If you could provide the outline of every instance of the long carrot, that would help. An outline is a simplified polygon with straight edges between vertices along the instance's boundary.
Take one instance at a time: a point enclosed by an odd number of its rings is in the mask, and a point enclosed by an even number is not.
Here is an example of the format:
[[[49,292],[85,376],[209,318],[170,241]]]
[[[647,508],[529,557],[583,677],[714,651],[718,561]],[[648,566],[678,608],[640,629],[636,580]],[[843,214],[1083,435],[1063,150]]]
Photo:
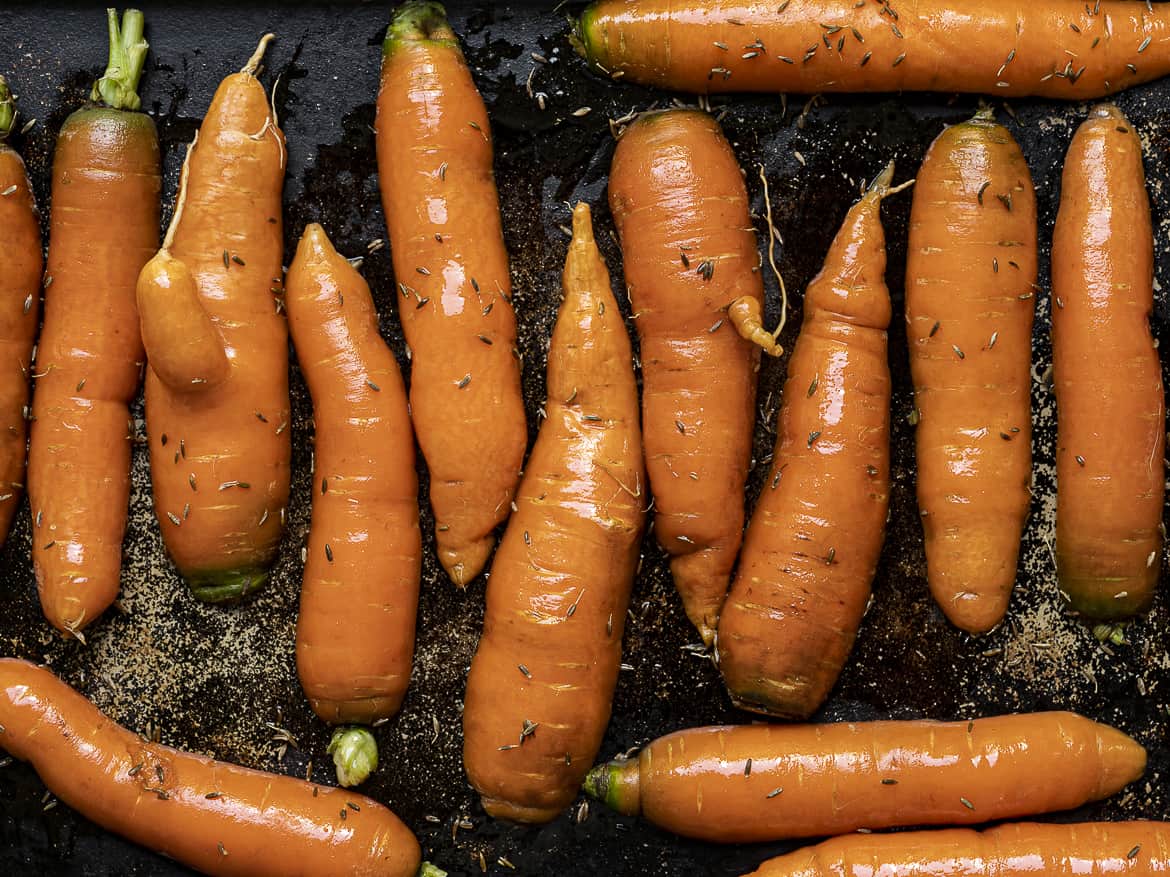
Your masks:
[[[574,46],[593,66],[614,77],[673,90],[701,93],[750,92],[852,92],[897,91],[979,92],[1001,97],[1033,95],[1078,100],[1105,95],[1170,74],[1170,12],[1138,0],[1049,0],[1028,4],[1013,0],[987,0],[969,8],[938,0],[905,3],[898,0],[679,0],[599,0],[587,8],[575,25]]]
[[[1146,761],[1145,750],[1125,734],[1072,713],[1052,712],[955,722],[905,721],[799,726],[756,725],[689,729],[658,738],[633,758],[595,767],[586,780],[586,791],[625,815],[641,814],[654,824],[678,834],[714,842],[733,843],[840,834],[856,830],[934,824],[969,824],[1068,809],[1109,796],[1142,775]]]
[[[1170,824],[1159,822],[1138,821],[1117,823],[1051,824],[1007,824],[982,832],[967,829],[875,835],[865,834],[841,837],[766,862],[746,877],[835,877],[846,874],[856,877],[876,877],[889,874],[899,877],[936,877],[940,875],[994,875],[998,877],[1073,877],[1077,875],[1145,875],[1170,873]]]
[[[623,134],[614,153],[609,182],[609,201],[622,247],[625,276],[641,344],[645,454],[650,485],[655,497],[655,530],[658,541],[671,556],[671,571],[688,616],[708,645],[712,640],[742,536],[744,487],[750,459],[759,350],[738,335],[728,319],[727,307],[741,298],[762,302],[763,292],[759,258],[743,178],[733,151],[713,118],[699,111],[673,110],[640,116]]]
[[[645,515],[637,395],[628,336],[593,236],[589,207],[581,202],[573,211],[573,234],[564,269],[564,297],[549,349],[547,412],[517,496],[517,504],[498,551],[488,589],[484,630],[469,674],[464,713],[464,763],[489,815],[520,822],[548,822],[573,800],[603,738],[618,674],[622,633]]]
[[[0,274],[0,369],[0,546],[6,540],[24,489],[27,448],[27,407],[30,394],[30,362],[39,319],[43,261],[39,218],[27,171],[19,154],[6,143],[16,119],[15,102],[4,77],[0,76],[0,240],[4,241],[5,265]]]
[[[1031,471],[1030,367],[1037,257],[1036,203],[1030,173],[1020,149],[1007,130],[994,122],[991,111],[982,111],[969,121],[946,129],[930,147],[917,178],[910,226],[906,286],[906,318],[918,421],[917,430],[918,501],[924,530],[929,585],[936,601],[954,624],[971,633],[987,632],[1003,619],[1015,579],[1021,535],[1029,507]]]
[[[807,718],[828,696],[849,654],[864,613],[881,548],[889,498],[889,412],[891,388],[887,354],[887,331],[892,306],[885,280],[886,250],[879,205],[889,193],[894,168],[892,162],[848,213],[820,272],[807,289],[803,309],[803,324],[791,359],[778,418],[772,468],[748,529],[736,577],[719,622],[717,663],[737,707],[784,717]]]
[[[275,299],[282,287],[281,194],[285,162],[284,139],[256,74],[269,34],[241,72],[228,76],[218,88],[185,163],[174,218],[161,250],[142,270],[136,292],[149,364],[146,379],[146,413],[155,508],[169,555],[197,598],[209,601],[235,600],[259,588],[266,579],[282,533],[289,490],[290,443],[286,324]]]
[[[462,588],[481,571],[495,543],[494,528],[506,519],[520,475],[527,438],[508,264],[492,167],[493,152],[486,110],[440,3],[407,2],[396,11],[384,42],[381,84],[377,102],[376,140],[380,185],[400,298],[399,314],[412,356],[410,396],[413,423],[430,475],[430,498],[435,518],[439,560],[454,583]]]
[[[45,324],[37,347],[29,457],[28,488],[33,527],[32,561],[44,614],[56,629],[79,636],[117,597],[129,498],[131,434],[129,406],[137,391],[143,358],[134,293],[137,274],[158,244],[160,157],[156,128],[150,117],[140,112],[137,86],[148,49],[143,36],[143,15],[127,9],[120,25],[115,10],[108,11],[110,58],[105,75],[94,85],[90,105],[68,116],[59,132],[53,164],[49,255],[45,283]]]
[[[1161,531],[1164,484],[1165,403],[1159,358],[1149,324],[1153,301],[1153,237],[1139,138],[1121,111],[1111,105],[1096,106],[1074,136],[1066,158],[1052,250],[1052,336],[1058,421],[1056,555],[1059,585],[1074,609],[1092,618],[1117,619],[1145,611],[1152,601],[1159,574],[1163,539]]]

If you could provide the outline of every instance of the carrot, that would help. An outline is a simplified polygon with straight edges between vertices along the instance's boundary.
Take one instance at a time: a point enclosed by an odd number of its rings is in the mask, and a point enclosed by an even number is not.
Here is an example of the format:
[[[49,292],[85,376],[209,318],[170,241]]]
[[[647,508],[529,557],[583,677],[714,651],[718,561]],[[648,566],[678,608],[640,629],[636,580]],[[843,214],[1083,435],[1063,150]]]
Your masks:
[[[1032,95],[1077,100],[1109,94],[1170,74],[1170,12],[1137,0],[1105,0],[1087,5],[1081,0],[1048,0],[1030,5],[1013,0],[986,0],[969,13],[944,0],[909,3],[888,2],[759,0],[599,0],[588,7],[575,24],[573,41],[579,53],[594,67],[612,77],[673,90],[701,93],[754,92],[866,92],[899,91],[978,92],[1004,97]]]
[[[734,703],[741,708],[783,717],[807,718],[827,696],[849,655],[864,613],[881,548],[889,498],[889,413],[891,386],[887,357],[887,330],[892,306],[885,282],[885,238],[880,219],[881,200],[891,193],[892,162],[848,213],[820,272],[805,292],[803,324],[791,359],[777,424],[772,468],[747,532],[737,574],[719,622],[717,645],[718,664]]]
[[[174,216],[161,250],[142,270],[136,294],[149,364],[146,377],[146,415],[155,509],[168,553],[198,599],[209,601],[235,600],[258,589],[266,579],[282,534],[289,491],[290,438],[286,320],[279,314],[282,274],[281,194],[285,162],[284,139],[256,74],[269,34],[241,72],[223,79],[186,159]]]
[[[20,659],[0,658],[0,745],[12,756],[30,762],[51,793],[104,828],[210,875],[362,874],[413,877],[420,866],[420,848],[411,833],[391,811],[372,799],[343,790],[238,766],[153,743],[110,720],[89,701],[47,670]]]
[[[131,436],[129,406],[137,392],[143,357],[134,292],[137,274],[157,246],[161,180],[158,138],[153,120],[141,111],[136,91],[148,48],[143,36],[144,19],[139,10],[126,10],[120,26],[115,10],[108,10],[110,57],[106,73],[94,86],[90,104],[67,117],[59,133],[53,162],[49,250],[45,284],[44,327],[37,347],[29,455],[28,488],[33,527],[32,561],[43,611],[54,628],[81,638],[82,629],[99,617],[117,596],[129,499]]]
[[[609,181],[609,201],[623,252],[625,277],[641,345],[645,455],[650,485],[655,497],[655,533],[671,559],[671,573],[687,614],[707,645],[711,644],[742,536],[744,488],[750,459],[759,350],[740,336],[728,319],[727,308],[740,298],[763,302],[760,262],[744,183],[737,159],[715,120],[699,111],[673,110],[642,115],[627,128],[616,146]]]
[[[933,824],[969,824],[1068,809],[1106,797],[1143,775],[1146,751],[1124,733],[1069,712],[1051,712],[955,722],[905,721],[796,726],[758,725],[697,728],[666,735],[646,746],[637,757],[596,767],[586,779],[586,791],[620,813],[643,816],[655,825],[675,833],[714,842],[735,843],[841,834],[857,830]]]
[[[399,314],[412,357],[410,399],[414,428],[429,472],[439,560],[456,586],[463,587],[480,573],[495,543],[493,529],[507,518],[520,475],[527,439],[510,279],[492,167],[492,141],[486,110],[440,3],[408,1],[396,10],[384,42],[380,92],[377,101],[376,143],[380,185],[400,297]]]
[[[464,764],[490,815],[519,822],[549,822],[572,801],[601,744],[618,675],[622,633],[645,518],[637,395],[629,339],[594,239],[588,205],[579,202],[573,212],[573,234],[564,269],[564,297],[549,348],[547,419],[543,422],[494,564],[488,589],[484,628],[468,679],[464,713]]]
[[[930,147],[917,178],[909,236],[906,290],[906,316],[917,419],[918,500],[924,531],[929,584],[935,599],[952,623],[970,633],[986,633],[1003,619],[1015,580],[1020,541],[1030,502],[1031,458],[1030,399],[1031,342],[1037,270],[1037,228],[1035,194],[1026,161],[1013,138],[986,109],[967,122],[945,129]]]
[[[1059,586],[1075,610],[1094,619],[1119,619],[1146,611],[1152,601],[1159,573],[1162,542],[1165,408],[1160,362],[1149,324],[1153,300],[1153,236],[1138,136],[1120,110],[1110,104],[1094,108],[1073,139],[1066,158],[1052,248],[1052,335],[1058,431],[1056,461],[1057,483],[1056,558]]]
[[[1000,877],[1072,877],[1085,874],[1140,875],[1170,872],[1170,824],[1137,821],[1120,823],[1052,824],[1007,824],[981,832],[966,829],[841,837],[767,861],[748,877],[835,877],[843,874],[866,877],[888,874],[900,877],[923,877],[946,874],[993,875]]]
[[[27,447],[27,419],[25,415],[30,393],[29,375],[32,352],[38,326],[43,259],[38,212],[25,166],[19,153],[5,143],[17,118],[14,99],[4,78],[0,75],[0,240],[4,241],[5,267],[0,273],[0,361],[4,364],[0,376],[0,546],[6,540],[24,488]]]
[[[297,665],[301,683],[315,712],[325,721],[370,723],[397,713],[409,683],[421,568],[421,545],[414,446],[404,384],[393,354],[379,335],[377,315],[367,284],[349,262],[336,252],[320,224],[307,225],[288,274],[286,304],[294,346],[313,401],[315,432],[312,517],[297,626]]]

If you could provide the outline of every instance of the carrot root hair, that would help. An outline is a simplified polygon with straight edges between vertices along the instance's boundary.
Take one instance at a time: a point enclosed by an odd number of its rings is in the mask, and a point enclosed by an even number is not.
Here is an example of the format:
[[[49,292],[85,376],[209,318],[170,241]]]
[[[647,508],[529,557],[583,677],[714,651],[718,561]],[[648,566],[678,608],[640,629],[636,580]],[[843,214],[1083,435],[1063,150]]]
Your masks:
[[[240,71],[243,74],[255,77],[259,71],[263,57],[269,43],[275,39],[275,35],[271,33],[267,33],[262,36],[256,49],[245,65]]]

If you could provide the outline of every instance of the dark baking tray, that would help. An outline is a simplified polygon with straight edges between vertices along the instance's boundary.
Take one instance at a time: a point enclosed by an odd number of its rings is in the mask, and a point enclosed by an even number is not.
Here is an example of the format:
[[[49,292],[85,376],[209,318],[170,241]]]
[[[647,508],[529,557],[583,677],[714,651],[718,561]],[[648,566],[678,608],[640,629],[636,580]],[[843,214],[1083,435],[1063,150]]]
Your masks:
[[[1038,297],[1034,368],[1036,490],[1015,596],[1005,625],[978,640],[950,628],[928,597],[914,493],[912,406],[901,304],[909,197],[892,198],[885,207],[895,317],[890,333],[894,396],[892,514],[873,604],[848,667],[819,719],[951,718],[1051,708],[1071,708],[1129,731],[1151,750],[1147,776],[1113,800],[1060,818],[1161,818],[1169,811],[1170,624],[1165,599],[1126,632],[1126,645],[1105,647],[1058,606],[1052,557],[1054,407],[1044,376],[1050,362],[1047,292]],[[166,561],[151,508],[140,405],[121,606],[88,631],[88,646],[58,638],[41,618],[30,568],[29,516],[22,514],[0,558],[0,652],[46,662],[122,723],[172,744],[252,766],[303,775],[311,759],[316,781],[331,781],[326,728],[312,716],[295,679],[293,644],[300,565],[309,512],[309,404],[303,381],[293,366],[294,470],[289,526],[274,577],[262,594],[233,609],[196,604]],[[144,83],[144,105],[157,120],[165,156],[167,213],[176,189],[178,165],[220,78],[241,66],[264,30],[276,32],[262,79],[271,86],[290,149],[285,201],[287,255],[306,221],[321,221],[343,252],[355,256],[386,234],[379,203],[372,128],[382,40],[391,3],[158,3],[146,8],[152,52]],[[460,710],[465,676],[482,620],[483,579],[458,594],[437,568],[423,494],[427,541],[414,680],[402,713],[378,731],[383,765],[363,791],[391,805],[416,830],[428,858],[455,874],[493,874],[737,875],[793,845],[718,847],[676,838],[637,820],[578,805],[546,827],[523,829],[487,820],[461,770]],[[591,75],[568,48],[565,9],[452,3],[450,13],[492,117],[505,235],[511,253],[530,430],[544,390],[545,347],[557,306],[569,201],[591,201],[606,257],[620,290],[620,260],[604,195],[613,142],[607,120],[673,100],[671,96]],[[803,114],[805,97],[752,96],[712,100],[745,170],[754,212],[764,214],[756,165],[762,163],[771,183],[783,274],[794,298],[785,340],[790,347],[799,319],[800,296],[861,182],[896,157],[900,179],[911,176],[936,133],[976,110],[972,96],[834,96]],[[683,649],[697,639],[682,613],[659,548],[647,541],[624,644],[624,661],[602,758],[684,726],[751,720],[731,708],[713,666]],[[38,123],[16,142],[26,155],[41,204],[47,209],[52,138],[104,66],[106,46],[101,5],[7,2],[0,9],[0,68],[20,94],[22,113]],[[18,763],[0,770],[0,874],[188,874],[179,866],[103,831],[63,805],[45,810],[44,789],[30,768]],[[1025,150],[1036,180],[1041,226],[1043,285],[1064,149],[1087,106],[1035,101],[995,105]],[[1170,201],[1170,81],[1134,89],[1117,99],[1143,137],[1158,244],[1157,276],[1170,280],[1166,238]],[[750,505],[763,478],[785,363],[769,360],[762,369]],[[364,261],[389,341],[407,366],[396,320],[389,250],[383,248]],[[1167,303],[1159,291],[1154,333],[1167,338]],[[770,321],[777,316],[777,285],[767,276]],[[275,741],[272,726],[286,729],[296,742]],[[544,111],[526,89],[546,94]]]

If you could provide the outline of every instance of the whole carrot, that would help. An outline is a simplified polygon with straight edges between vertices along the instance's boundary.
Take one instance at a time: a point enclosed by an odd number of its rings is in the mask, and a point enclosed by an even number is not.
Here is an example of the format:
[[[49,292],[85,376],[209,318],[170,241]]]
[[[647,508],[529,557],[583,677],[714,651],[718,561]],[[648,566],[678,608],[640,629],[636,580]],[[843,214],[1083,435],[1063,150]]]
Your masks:
[[[985,109],[969,121],[948,128],[931,144],[917,178],[909,234],[906,288],[906,321],[918,419],[917,431],[918,501],[924,530],[929,585],[936,601],[953,624],[970,633],[986,633],[1003,619],[1015,580],[1021,535],[1029,507],[1031,471],[1030,367],[1037,257],[1036,199],[1027,163],[1010,133]]]
[[[599,0],[588,7],[576,23],[573,40],[579,53],[605,74],[646,85],[698,93],[753,92],[860,92],[903,91],[977,92],[1003,97],[1032,95],[1077,100],[1105,95],[1170,74],[1170,12],[1139,0],[1049,0],[1028,4],[1013,0],[986,0],[968,11],[943,0],[922,0],[914,3],[843,0],[713,0]]]
[[[736,577],[718,624],[717,662],[734,703],[741,708],[784,717],[807,718],[828,696],[852,647],[864,613],[881,548],[889,498],[889,414],[891,387],[887,356],[887,330],[892,306],[885,282],[886,249],[880,213],[881,200],[896,189],[889,188],[894,169],[892,162],[848,213],[831,246],[823,268],[805,292],[802,327],[791,359],[778,418],[772,468],[749,526]]]
[[[981,832],[965,829],[880,835],[864,834],[841,837],[767,861],[747,877],[835,877],[846,873],[852,877],[874,877],[889,874],[901,877],[934,877],[938,875],[995,875],[999,877],[1072,877],[1085,874],[1140,875],[1170,873],[1170,825],[1160,822],[1137,822],[1069,824],[1007,824]]]
[[[1153,599],[1160,568],[1164,470],[1165,406],[1160,362],[1149,323],[1153,302],[1153,235],[1139,139],[1123,113],[1113,105],[1096,106],[1074,136],[1066,158],[1052,248],[1054,384],[1058,415],[1056,557],[1059,585],[1074,609],[1091,618],[1119,619],[1145,611]]]
[[[377,102],[376,140],[380,185],[399,293],[399,312],[411,358],[410,402],[414,427],[430,476],[430,497],[435,518],[439,560],[454,583],[462,588],[481,571],[495,543],[494,528],[506,519],[520,474],[527,439],[507,253],[505,249],[492,166],[493,156],[488,116],[441,4],[409,1],[396,10],[384,42],[381,84]]]
[[[735,843],[840,834],[862,829],[941,824],[969,824],[1068,809],[1111,795],[1144,773],[1146,751],[1125,734],[1072,713],[1052,712],[955,722],[905,721],[799,726],[755,725],[688,729],[657,739],[632,758],[598,766],[587,777],[585,790],[622,814],[641,814],[655,825],[678,834],[714,842]]]
[[[549,822],[573,800],[603,738],[619,668],[622,633],[645,515],[637,395],[628,336],[593,236],[589,207],[580,202],[573,211],[573,234],[564,269],[564,297],[549,348],[547,419],[543,422],[517,497],[517,504],[499,548],[488,589],[484,629],[468,678],[464,715],[464,763],[489,815],[520,822]]]
[[[43,263],[39,218],[27,171],[19,154],[6,143],[16,120],[15,102],[4,77],[0,76],[0,241],[4,242],[5,263],[0,275],[0,365],[0,546],[6,540],[24,488],[27,447],[27,426],[26,409],[29,400],[31,356],[39,320],[41,282]]]
[[[146,377],[146,415],[155,510],[169,555],[198,600],[235,600],[257,589],[266,579],[282,534],[289,489],[289,405],[287,363],[287,327],[275,299],[282,287],[281,195],[285,162],[284,139],[256,74],[269,34],[241,72],[222,80],[186,160],[174,217],[163,246],[138,277],[137,297],[149,365]]]
[[[641,343],[645,459],[655,503],[655,530],[658,541],[670,555],[672,575],[687,614],[707,644],[711,644],[742,536],[744,487],[750,460],[759,349],[739,335],[728,319],[727,308],[740,298],[762,302],[763,292],[759,258],[744,182],[736,157],[716,122],[704,112],[672,110],[642,115],[627,128],[615,149],[609,181],[609,200],[623,253],[625,278]]]
[[[148,50],[142,12],[127,9],[120,24],[114,9],[108,10],[110,57],[105,75],[94,85],[90,104],[67,117],[58,135],[53,165],[48,264],[45,279],[44,327],[37,347],[29,455],[28,488],[33,527],[32,561],[44,615],[58,630],[77,636],[113,602],[119,590],[123,539],[129,502],[131,433],[129,405],[136,395],[143,359],[135,297],[135,279],[158,244],[160,156],[156,127],[150,117],[139,111],[138,83]]]

